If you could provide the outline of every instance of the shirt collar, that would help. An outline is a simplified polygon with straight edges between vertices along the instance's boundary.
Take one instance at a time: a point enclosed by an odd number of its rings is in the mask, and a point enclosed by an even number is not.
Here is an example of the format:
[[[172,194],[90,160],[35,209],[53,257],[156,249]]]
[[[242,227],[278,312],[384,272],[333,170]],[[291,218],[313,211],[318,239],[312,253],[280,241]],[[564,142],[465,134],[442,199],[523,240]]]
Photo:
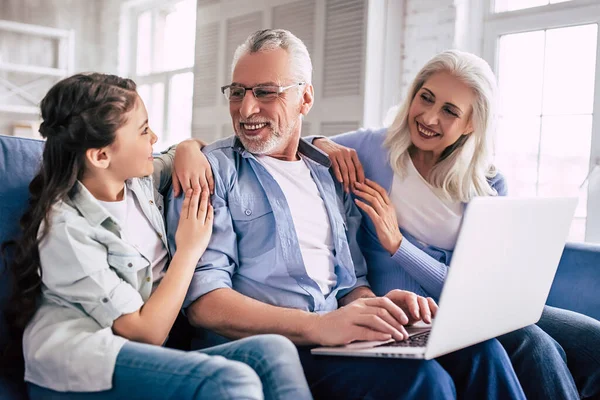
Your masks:
[[[69,196],[71,205],[76,208],[89,223],[94,226],[101,225],[108,219],[120,230],[119,224],[115,221],[107,211],[80,181],[77,181]]]
[[[327,154],[323,152],[303,138],[300,138],[298,148],[298,152],[302,155],[315,162],[327,168],[330,168],[331,162]],[[246,150],[241,142],[236,135],[233,144],[233,149],[239,153],[245,158],[254,158],[254,155]]]

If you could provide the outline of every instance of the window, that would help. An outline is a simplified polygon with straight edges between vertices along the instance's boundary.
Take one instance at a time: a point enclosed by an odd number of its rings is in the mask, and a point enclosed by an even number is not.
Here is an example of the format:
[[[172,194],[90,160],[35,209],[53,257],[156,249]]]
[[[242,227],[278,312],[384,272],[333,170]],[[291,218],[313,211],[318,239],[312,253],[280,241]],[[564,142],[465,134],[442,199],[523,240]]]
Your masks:
[[[126,9],[129,29],[124,33],[131,41],[127,57],[129,57],[125,73],[137,82],[139,93],[147,108],[150,126],[159,137],[155,149],[160,150],[191,136],[193,89],[193,71],[195,55],[196,19],[196,0],[178,0],[166,1],[150,0]]]
[[[500,12],[520,10],[530,8],[548,5],[549,4],[564,3],[562,2],[573,1],[571,0],[495,0],[495,12]]]
[[[594,127],[600,124],[598,106],[599,91],[595,89],[600,69],[597,59],[598,48],[598,24],[600,20],[600,9],[587,0],[497,0],[492,9],[503,14],[489,14],[486,26],[486,57],[497,73],[501,100],[500,116],[496,140],[495,163],[508,179],[509,194],[519,196],[577,196],[579,201],[569,236],[570,241],[600,241],[600,218],[594,217],[588,220],[588,208],[600,200],[588,197],[588,187],[584,185],[590,169],[590,160],[595,159],[592,146],[593,136],[600,136],[600,132],[594,134]],[[538,6],[536,10],[520,10]]]

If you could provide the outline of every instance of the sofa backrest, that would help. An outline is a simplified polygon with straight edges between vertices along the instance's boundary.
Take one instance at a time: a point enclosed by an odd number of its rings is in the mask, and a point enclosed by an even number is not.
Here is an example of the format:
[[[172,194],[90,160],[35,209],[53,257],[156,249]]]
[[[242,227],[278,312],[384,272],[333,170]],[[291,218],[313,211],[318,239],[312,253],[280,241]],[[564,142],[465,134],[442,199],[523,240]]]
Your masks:
[[[19,220],[28,205],[28,185],[39,169],[44,143],[40,140],[13,137],[0,135],[0,243],[15,238],[19,232]],[[6,338],[6,324],[2,313],[10,291],[9,275],[4,264],[4,260],[0,256],[0,348],[4,346]]]
[[[600,244],[582,243],[567,243],[563,252],[558,269],[547,301],[549,305],[578,312],[600,320],[600,297],[597,292],[600,285]]]

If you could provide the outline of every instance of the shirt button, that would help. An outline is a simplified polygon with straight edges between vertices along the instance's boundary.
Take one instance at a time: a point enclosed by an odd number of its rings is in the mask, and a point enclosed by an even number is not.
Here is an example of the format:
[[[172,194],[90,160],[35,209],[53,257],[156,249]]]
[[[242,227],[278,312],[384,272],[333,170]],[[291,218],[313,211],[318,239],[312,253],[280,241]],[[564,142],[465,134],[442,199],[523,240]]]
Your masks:
[[[158,233],[158,236],[161,240],[163,237],[164,236],[160,233]]]
[[[253,212],[249,209],[247,209],[246,208],[245,213],[246,216],[250,216],[252,213]]]
[[[162,206],[158,206],[158,209],[161,210],[162,210]]]
[[[109,301],[108,298],[107,299],[106,297],[102,299],[103,304],[104,303],[107,303]]]
[[[146,279],[147,282],[150,282],[151,280],[150,276],[149,278],[148,276]]]
[[[127,267],[131,267],[129,268],[133,267],[133,264],[131,263],[126,264],[129,266]]]
[[[149,200],[149,204],[152,205],[154,204],[153,200]]]

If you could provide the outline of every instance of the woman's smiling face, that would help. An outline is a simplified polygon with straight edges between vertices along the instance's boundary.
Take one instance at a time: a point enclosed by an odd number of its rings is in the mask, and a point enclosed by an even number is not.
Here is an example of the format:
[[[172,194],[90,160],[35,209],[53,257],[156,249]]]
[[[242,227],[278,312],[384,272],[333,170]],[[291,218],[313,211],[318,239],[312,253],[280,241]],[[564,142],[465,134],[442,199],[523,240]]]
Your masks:
[[[438,157],[449,146],[453,144],[463,135],[472,133],[473,129],[471,121],[472,113],[472,105],[475,100],[475,95],[469,86],[447,72],[440,72],[432,75],[425,82],[413,99],[409,111],[408,120],[411,139],[412,143],[418,150],[432,152]]]

